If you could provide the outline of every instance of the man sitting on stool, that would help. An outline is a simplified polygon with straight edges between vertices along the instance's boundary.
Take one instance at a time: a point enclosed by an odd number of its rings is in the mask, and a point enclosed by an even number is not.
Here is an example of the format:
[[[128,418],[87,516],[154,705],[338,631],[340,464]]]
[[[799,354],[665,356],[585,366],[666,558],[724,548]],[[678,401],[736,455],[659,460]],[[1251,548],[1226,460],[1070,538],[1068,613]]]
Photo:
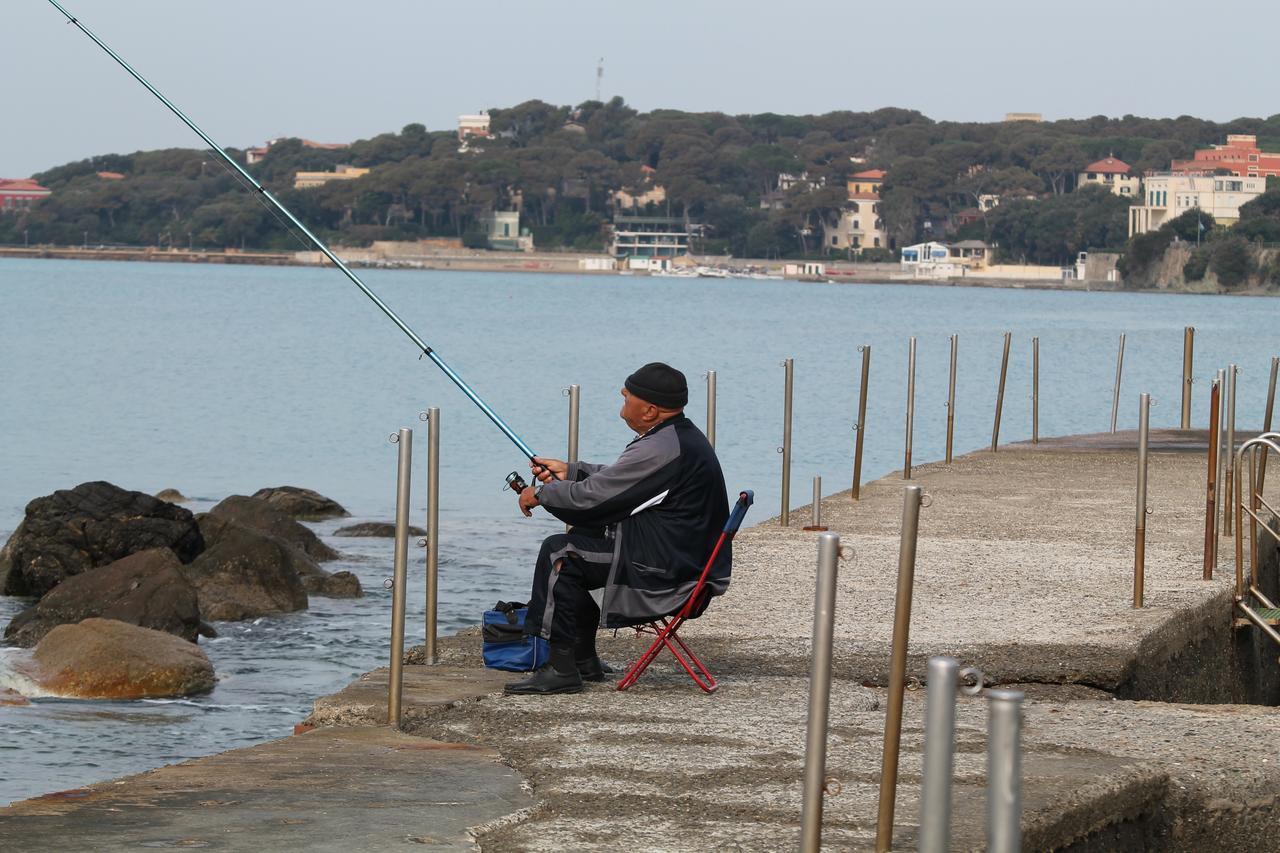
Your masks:
[[[679,610],[688,598],[729,514],[724,478],[717,457],[706,437],[683,413],[689,394],[683,373],[658,361],[644,366],[625,379],[620,416],[637,435],[613,465],[574,464],[536,457],[530,465],[540,483],[521,492],[518,504],[526,517],[539,505],[573,528],[545,538],[537,561],[525,627],[526,633],[550,641],[550,663],[524,680],[505,685],[509,694],[580,693],[584,680],[604,681],[604,670],[594,648],[597,627],[618,628],[646,623]],[[723,594],[729,583],[731,556],[727,543],[708,576],[707,587],[711,595]],[[589,591],[603,587],[603,615]]]

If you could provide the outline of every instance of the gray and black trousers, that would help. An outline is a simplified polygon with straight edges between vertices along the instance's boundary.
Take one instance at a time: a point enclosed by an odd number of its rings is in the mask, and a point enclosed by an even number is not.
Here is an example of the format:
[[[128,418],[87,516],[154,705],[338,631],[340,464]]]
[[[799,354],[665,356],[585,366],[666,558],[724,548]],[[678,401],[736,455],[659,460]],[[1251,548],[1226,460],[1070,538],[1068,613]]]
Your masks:
[[[613,557],[613,539],[579,533],[576,528],[568,533],[555,534],[544,539],[537,561],[525,625],[525,634],[543,637],[554,646],[574,646],[578,660],[595,655],[595,636],[600,620],[600,611],[589,591],[606,586]],[[554,568],[558,562],[562,568],[558,571]]]

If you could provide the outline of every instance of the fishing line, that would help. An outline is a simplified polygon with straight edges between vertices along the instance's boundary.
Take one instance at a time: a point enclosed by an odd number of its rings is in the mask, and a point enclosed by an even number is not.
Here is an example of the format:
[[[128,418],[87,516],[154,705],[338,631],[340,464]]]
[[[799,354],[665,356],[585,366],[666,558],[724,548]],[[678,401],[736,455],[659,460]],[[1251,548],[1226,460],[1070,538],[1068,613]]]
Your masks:
[[[430,359],[517,447],[531,462],[536,454],[476,392],[332,251],[326,244],[317,237],[293,214],[207,134],[118,54],[55,0],[48,1],[72,24],[103,50],[138,82],[159,100],[250,186],[252,192],[274,207],[354,284],[403,332],[419,347],[422,355]]]

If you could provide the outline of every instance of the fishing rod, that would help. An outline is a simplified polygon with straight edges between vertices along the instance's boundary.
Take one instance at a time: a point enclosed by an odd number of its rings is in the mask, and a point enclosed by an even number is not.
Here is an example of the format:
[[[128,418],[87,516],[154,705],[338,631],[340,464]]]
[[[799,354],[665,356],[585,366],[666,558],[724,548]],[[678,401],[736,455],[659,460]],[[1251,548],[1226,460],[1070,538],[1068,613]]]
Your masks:
[[[420,348],[421,352],[439,367],[458,387],[517,447],[530,461],[534,461],[535,453],[514,431],[480,396],[322,241],[309,230],[299,219],[207,134],[112,49],[55,0],[48,1],[72,24],[96,44],[169,109],[251,186],[254,192],[271,204],[380,309],[402,331]],[[514,487],[515,483],[508,479],[508,485]]]

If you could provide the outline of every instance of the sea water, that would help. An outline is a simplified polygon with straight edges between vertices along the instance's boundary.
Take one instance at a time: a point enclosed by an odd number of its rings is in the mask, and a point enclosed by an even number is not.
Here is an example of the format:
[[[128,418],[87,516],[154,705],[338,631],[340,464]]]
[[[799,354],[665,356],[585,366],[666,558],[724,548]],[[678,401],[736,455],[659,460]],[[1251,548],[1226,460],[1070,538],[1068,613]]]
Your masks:
[[[343,503],[354,518],[311,525],[345,556],[325,568],[357,573],[366,595],[353,601],[312,597],[308,611],[216,626],[219,638],[200,641],[219,674],[217,687],[206,696],[174,701],[104,702],[35,697],[29,706],[0,707],[0,804],[289,734],[315,700],[389,659],[391,542],[331,537],[339,523],[393,518],[397,448],[387,438],[403,425],[417,430],[413,521],[425,522],[425,408],[442,409],[440,625],[445,634],[474,623],[497,599],[523,599],[540,537],[561,528],[544,515],[524,520],[502,479],[510,469],[528,470],[520,451],[362,294],[333,269],[0,259],[0,539],[8,538],[31,499],[93,479],[152,493],[171,486],[192,497],[197,512],[228,496],[284,484],[313,488]],[[864,473],[871,480],[902,466],[908,337],[918,337],[914,450],[917,465],[943,456],[950,334],[960,335],[955,442],[958,453],[990,445],[1004,331],[1014,333],[1000,441],[1030,437],[1031,337],[1040,337],[1040,435],[1102,431],[1109,427],[1118,336],[1127,334],[1119,427],[1136,427],[1139,392],[1154,395],[1153,427],[1179,424],[1183,326],[1197,327],[1193,423],[1206,424],[1208,384],[1215,368],[1239,362],[1238,427],[1255,427],[1261,419],[1270,357],[1279,351],[1277,302],[1261,298],[875,284],[425,271],[367,271],[360,275],[538,454],[565,456],[568,384],[582,385],[581,457],[609,462],[632,436],[617,416],[622,379],[645,361],[664,360],[685,371],[690,383],[689,417],[705,423],[705,370],[717,371],[717,445],[730,491],[753,488],[758,499],[747,524],[776,516],[780,510],[784,358],[795,359],[791,504],[808,504],[812,476],[821,474],[827,494],[850,487],[861,345],[872,348]],[[408,624],[411,642],[423,637],[423,552],[411,551]],[[19,684],[10,663],[28,652],[0,647],[0,684]],[[0,596],[0,625],[31,602]]]

